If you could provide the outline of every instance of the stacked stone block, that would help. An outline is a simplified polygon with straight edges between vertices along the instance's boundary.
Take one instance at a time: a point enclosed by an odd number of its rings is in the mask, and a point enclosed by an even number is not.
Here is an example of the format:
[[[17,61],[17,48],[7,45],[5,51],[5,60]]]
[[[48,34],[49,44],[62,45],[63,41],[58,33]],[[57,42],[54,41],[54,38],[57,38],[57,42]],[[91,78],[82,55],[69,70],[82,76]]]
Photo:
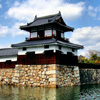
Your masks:
[[[16,65],[15,70],[15,75],[12,79],[12,83],[16,85],[23,85],[27,86],[26,85],[30,86],[34,86],[49,87],[56,87],[56,80],[57,82],[56,73],[56,65],[54,64],[50,65]]]
[[[12,69],[0,69],[0,84],[12,84],[12,79],[15,75],[15,70],[11,68]]]
[[[80,70],[80,79],[81,85],[86,84],[93,84],[100,83],[100,69],[84,68],[86,69],[82,68]]]
[[[57,74],[57,78],[58,86],[67,86],[80,85],[80,81],[79,70],[78,66],[69,66],[61,65],[57,65],[58,70],[59,74]]]
[[[49,64],[47,65],[15,65],[17,66],[13,69],[14,68],[6,69],[0,69],[0,83],[3,84],[21,85],[28,86],[32,86],[49,87],[55,87],[66,86],[79,85],[80,83],[79,70],[77,66],[69,66],[53,64]]]

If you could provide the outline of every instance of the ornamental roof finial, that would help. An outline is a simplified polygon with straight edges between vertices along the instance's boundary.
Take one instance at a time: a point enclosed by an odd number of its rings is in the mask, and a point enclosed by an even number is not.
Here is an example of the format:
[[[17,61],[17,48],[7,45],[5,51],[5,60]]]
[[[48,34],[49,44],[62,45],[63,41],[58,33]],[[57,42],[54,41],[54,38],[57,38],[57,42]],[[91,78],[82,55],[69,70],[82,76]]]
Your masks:
[[[61,12],[59,11],[60,16],[61,14]]]
[[[37,19],[37,15],[36,14],[34,20]]]

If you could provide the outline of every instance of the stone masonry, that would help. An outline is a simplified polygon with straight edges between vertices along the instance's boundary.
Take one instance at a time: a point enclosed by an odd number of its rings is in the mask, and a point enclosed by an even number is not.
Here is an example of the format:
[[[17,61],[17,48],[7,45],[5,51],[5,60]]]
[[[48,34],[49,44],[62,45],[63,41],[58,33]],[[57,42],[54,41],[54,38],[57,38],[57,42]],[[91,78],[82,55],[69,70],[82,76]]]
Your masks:
[[[83,68],[81,69],[80,70],[80,81],[81,85],[86,84],[93,84],[100,83],[100,69],[84,68],[86,69]]]
[[[16,65],[16,67],[14,68],[4,69],[0,69],[0,84],[8,84],[17,85],[32,86],[49,87],[57,87],[68,86],[79,85],[80,83],[79,69],[78,66],[70,66],[54,64],[49,64],[47,65]]]
[[[61,65],[57,65],[58,72],[57,77],[57,85],[60,86],[67,86],[80,85],[80,81],[79,70],[78,66],[69,66]]]

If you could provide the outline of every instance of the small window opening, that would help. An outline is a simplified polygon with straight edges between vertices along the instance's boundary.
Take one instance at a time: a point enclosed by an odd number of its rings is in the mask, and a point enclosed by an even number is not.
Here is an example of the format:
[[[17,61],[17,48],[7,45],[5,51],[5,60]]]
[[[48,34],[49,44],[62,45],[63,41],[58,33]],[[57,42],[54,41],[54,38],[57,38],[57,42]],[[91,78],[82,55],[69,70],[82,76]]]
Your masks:
[[[28,49],[25,47],[24,46],[22,50],[25,51]]]
[[[11,60],[6,60],[7,65],[8,64],[11,64]]]
[[[44,47],[45,49],[50,47],[48,46],[50,45],[45,45]]]
[[[44,37],[44,30],[40,31],[38,31],[38,37],[41,37],[39,38]]]
[[[59,31],[57,31],[57,38],[61,38],[61,32]]]
[[[72,52],[76,51],[74,50],[76,49],[72,48]]]
[[[61,45],[58,46],[61,51]]]

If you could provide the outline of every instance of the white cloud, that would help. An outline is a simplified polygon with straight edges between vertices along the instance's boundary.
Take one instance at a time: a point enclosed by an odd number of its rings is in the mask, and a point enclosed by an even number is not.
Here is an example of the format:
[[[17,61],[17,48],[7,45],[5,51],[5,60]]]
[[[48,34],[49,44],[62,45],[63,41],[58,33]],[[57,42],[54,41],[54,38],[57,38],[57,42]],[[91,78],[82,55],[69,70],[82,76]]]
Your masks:
[[[13,25],[10,29],[9,27],[9,32],[13,37],[23,35],[27,35],[29,33],[22,30],[19,29],[19,26],[24,25],[26,24],[24,23],[15,23],[15,25]]]
[[[9,30],[10,29],[6,26],[4,26],[0,25],[0,37],[4,37],[7,33]]]
[[[95,9],[91,6],[89,6],[88,9],[88,10],[92,11],[90,10],[94,10]]]
[[[93,17],[97,17],[99,15],[100,11],[100,6],[96,7],[94,7],[90,5],[89,7],[88,5],[88,14]]]
[[[0,37],[4,37],[8,35],[10,35],[14,37],[17,36],[24,35],[28,35],[28,32],[23,31],[19,29],[20,24],[21,25],[24,25],[26,23],[14,23],[16,24],[11,27],[11,28],[7,26],[4,26],[0,25]]]
[[[97,13],[96,15],[96,12],[88,12],[89,15],[93,17],[96,17]]]
[[[14,4],[14,6],[20,6],[20,4],[17,0]]]
[[[27,0],[22,3],[21,4],[17,2],[15,2],[15,4],[8,10],[7,15],[7,16],[23,21],[21,20],[27,21],[25,20],[29,21],[34,19],[33,17],[36,15],[40,16],[44,16],[46,15],[58,13],[58,11],[61,11],[62,14],[65,19],[70,20],[75,19],[81,16],[84,9],[85,4],[84,2],[80,2],[75,4],[64,2],[64,0]]]
[[[76,29],[73,33],[70,39],[71,42],[80,44],[84,45],[85,48],[84,48],[83,52],[79,53],[85,55],[87,51],[88,52],[90,50],[95,50],[100,51],[100,26],[96,26],[94,27],[85,27]]]
[[[0,8],[2,8],[2,5],[0,3]]]

